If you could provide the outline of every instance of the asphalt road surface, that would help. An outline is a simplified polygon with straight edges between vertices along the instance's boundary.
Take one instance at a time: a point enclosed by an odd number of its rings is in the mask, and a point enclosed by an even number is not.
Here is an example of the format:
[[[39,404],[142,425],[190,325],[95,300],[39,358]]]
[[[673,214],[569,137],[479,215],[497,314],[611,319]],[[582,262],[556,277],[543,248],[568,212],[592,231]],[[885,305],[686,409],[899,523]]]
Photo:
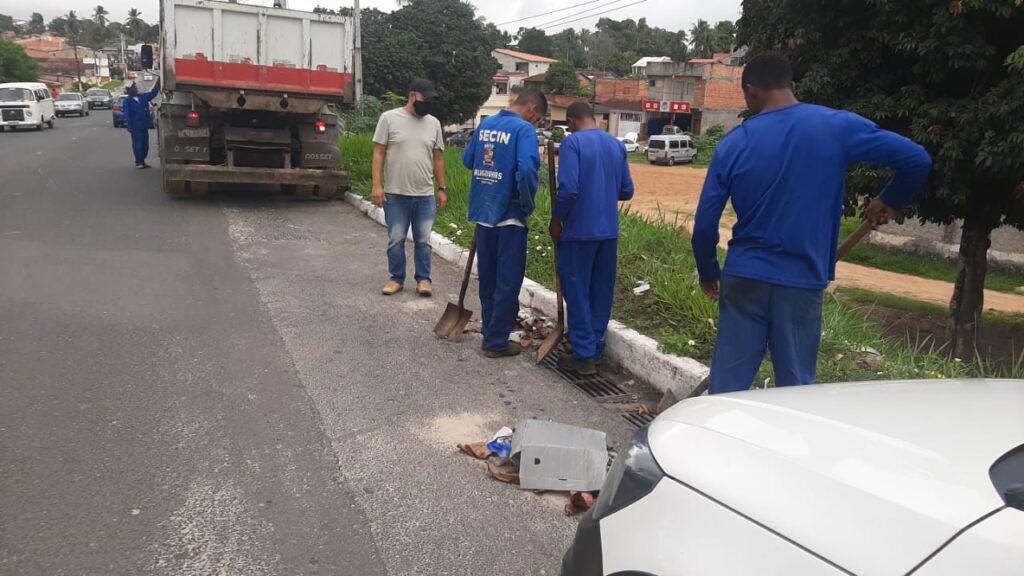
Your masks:
[[[459,271],[435,260],[435,299],[418,299],[411,290],[389,299],[378,294],[386,278],[384,230],[342,202],[300,201],[241,190],[198,201],[177,201],[163,197],[154,140],[150,171],[133,169],[128,134],[110,126],[109,112],[98,111],[88,118],[58,119],[56,129],[0,135],[0,575],[201,575],[558,574],[558,562],[573,533],[574,520],[562,516],[563,496],[534,494],[488,479],[482,464],[455,452],[454,443],[487,439],[495,429],[532,416],[603,429],[615,445],[630,433],[622,421],[526,358],[488,360],[480,356],[478,335],[460,344],[436,342],[430,329],[458,288]]]

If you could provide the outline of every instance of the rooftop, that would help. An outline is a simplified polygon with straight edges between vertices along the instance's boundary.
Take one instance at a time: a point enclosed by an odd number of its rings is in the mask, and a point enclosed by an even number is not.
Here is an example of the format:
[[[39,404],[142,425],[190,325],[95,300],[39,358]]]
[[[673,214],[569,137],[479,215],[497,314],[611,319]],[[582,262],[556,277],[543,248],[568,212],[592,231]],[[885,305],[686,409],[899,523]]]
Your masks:
[[[510,57],[529,62],[544,63],[556,63],[558,60],[542,56],[527,53],[509,49],[496,49],[492,51]]]

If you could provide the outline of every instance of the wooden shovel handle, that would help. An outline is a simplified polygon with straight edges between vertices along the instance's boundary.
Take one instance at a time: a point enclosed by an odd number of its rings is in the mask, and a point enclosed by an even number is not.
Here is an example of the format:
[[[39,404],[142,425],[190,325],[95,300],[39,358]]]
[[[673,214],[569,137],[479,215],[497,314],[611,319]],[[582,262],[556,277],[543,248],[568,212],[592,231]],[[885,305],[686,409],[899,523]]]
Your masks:
[[[549,183],[549,193],[552,212],[554,212],[555,200],[557,193],[557,174],[554,159],[555,153],[554,142],[549,140],[547,143],[547,152]],[[553,261],[555,273],[555,287],[557,303],[557,318],[559,327],[564,324],[564,306],[563,299],[558,272],[557,255],[558,247],[553,244],[552,249]]]
[[[460,290],[458,304],[459,310],[464,310],[464,302],[471,276],[475,256],[477,249],[477,232],[479,225],[475,226],[463,279]]]
[[[849,236],[837,250],[836,260],[842,260],[849,250],[853,248],[863,237],[874,229],[870,221],[865,220],[854,233]]]

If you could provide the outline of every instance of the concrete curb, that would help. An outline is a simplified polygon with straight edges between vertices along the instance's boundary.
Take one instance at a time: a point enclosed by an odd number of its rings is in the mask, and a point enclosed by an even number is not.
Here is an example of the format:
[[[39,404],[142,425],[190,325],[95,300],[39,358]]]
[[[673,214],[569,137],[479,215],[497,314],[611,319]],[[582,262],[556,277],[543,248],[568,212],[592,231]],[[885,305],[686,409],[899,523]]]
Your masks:
[[[709,372],[709,368],[693,359],[666,354],[658,351],[657,342],[614,320],[610,323],[606,337],[606,352],[611,359],[633,374],[649,383],[661,392],[670,391],[678,398],[685,398]],[[526,278],[519,296],[520,306],[534,310],[548,317],[553,317],[557,314],[556,294],[539,283]],[[432,231],[430,243],[435,254],[447,261],[464,267],[468,256],[468,251],[440,234]],[[345,201],[381,225],[385,225],[384,211],[361,197],[350,192],[345,194]]]
[[[932,240],[904,236],[888,233],[873,231],[865,239],[868,244],[884,249],[893,250],[922,255],[936,257],[955,263],[959,255],[959,245],[947,244]],[[988,262],[990,267],[1015,272],[1024,271],[1024,255],[994,250],[988,250]]]

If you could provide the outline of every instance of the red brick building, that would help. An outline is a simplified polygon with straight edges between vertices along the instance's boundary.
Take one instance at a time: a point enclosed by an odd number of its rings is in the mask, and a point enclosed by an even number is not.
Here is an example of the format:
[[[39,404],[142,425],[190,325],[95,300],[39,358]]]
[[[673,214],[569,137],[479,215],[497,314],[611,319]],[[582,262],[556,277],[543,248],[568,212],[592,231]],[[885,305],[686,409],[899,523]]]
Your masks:
[[[645,113],[645,128],[648,133],[657,134],[666,125],[671,124],[695,134],[703,133],[710,126],[721,125],[727,131],[740,124],[739,114],[746,108],[742,93],[741,80],[743,69],[736,55],[721,52],[708,59],[694,59],[687,62],[650,62],[647,67],[648,98]],[[660,102],[660,109],[650,109]]]

